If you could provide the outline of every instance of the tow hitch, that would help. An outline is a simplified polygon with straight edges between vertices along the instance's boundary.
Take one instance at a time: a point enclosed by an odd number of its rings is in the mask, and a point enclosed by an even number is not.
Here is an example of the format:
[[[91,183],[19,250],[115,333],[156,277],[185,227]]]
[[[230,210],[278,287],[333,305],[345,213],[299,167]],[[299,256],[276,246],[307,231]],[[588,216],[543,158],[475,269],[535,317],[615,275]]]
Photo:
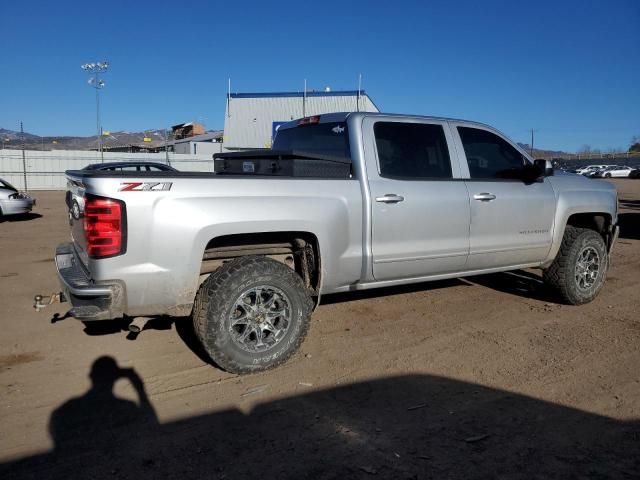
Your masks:
[[[51,294],[47,296],[39,295],[34,296],[34,304],[33,306],[37,312],[55,303],[62,303],[67,301],[65,297],[63,292],[57,292]]]

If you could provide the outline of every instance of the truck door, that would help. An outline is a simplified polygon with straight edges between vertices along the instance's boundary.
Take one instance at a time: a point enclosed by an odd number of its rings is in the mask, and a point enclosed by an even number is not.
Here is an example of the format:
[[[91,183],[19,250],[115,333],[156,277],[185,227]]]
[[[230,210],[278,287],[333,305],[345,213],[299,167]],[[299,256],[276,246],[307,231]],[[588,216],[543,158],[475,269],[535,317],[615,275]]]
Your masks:
[[[372,138],[365,142],[368,180],[371,200],[371,249],[374,278],[379,281],[420,277],[462,271],[468,255],[470,210],[467,189],[459,177],[460,171],[455,153],[451,146],[448,123],[423,119],[408,120],[391,117],[369,117],[364,120],[364,131],[373,133]]]
[[[452,123],[452,134],[458,143],[462,169],[468,168],[467,184],[471,209],[470,238],[470,251],[467,270],[516,266],[538,262],[545,258],[551,246],[553,225],[556,204],[554,191],[548,179],[526,184],[522,178],[522,168],[528,161],[523,153],[496,132],[472,124]]]

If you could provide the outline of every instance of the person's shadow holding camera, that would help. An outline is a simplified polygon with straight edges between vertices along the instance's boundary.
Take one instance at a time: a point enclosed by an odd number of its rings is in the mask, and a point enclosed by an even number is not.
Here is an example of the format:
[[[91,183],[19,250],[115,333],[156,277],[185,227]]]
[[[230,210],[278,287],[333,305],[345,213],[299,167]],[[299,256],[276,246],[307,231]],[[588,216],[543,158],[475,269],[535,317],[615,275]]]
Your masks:
[[[84,395],[69,400],[53,412],[50,419],[49,430],[55,445],[54,449],[58,454],[98,449],[104,452],[127,448],[138,439],[152,437],[158,424],[156,413],[147,396],[142,381],[134,369],[121,369],[112,357],[104,356],[99,358],[93,363],[90,374],[92,386]],[[114,384],[119,378],[124,378],[131,382],[138,396],[138,403],[116,397],[113,393]]]

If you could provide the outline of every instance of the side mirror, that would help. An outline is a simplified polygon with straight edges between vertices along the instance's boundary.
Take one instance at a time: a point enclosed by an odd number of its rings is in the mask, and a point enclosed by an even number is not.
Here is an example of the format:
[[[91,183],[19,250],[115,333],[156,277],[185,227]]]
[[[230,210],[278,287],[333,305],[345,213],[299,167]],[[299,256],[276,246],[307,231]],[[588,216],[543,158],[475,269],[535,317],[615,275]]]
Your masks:
[[[540,176],[543,177],[554,176],[554,168],[551,160],[539,159],[534,160],[534,165],[538,170],[540,172]]]

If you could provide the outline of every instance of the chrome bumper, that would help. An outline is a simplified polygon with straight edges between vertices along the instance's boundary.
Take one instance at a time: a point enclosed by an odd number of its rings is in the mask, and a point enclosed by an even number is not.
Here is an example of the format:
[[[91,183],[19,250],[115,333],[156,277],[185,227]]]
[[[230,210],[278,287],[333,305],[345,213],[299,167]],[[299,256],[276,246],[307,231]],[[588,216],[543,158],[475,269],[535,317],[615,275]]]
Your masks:
[[[20,199],[13,199],[6,201],[2,202],[1,208],[4,215],[14,215],[23,214],[31,212],[33,207],[36,204],[35,199],[27,198],[22,198]]]
[[[73,317],[83,320],[103,320],[123,317],[124,289],[119,283],[96,284],[91,278],[79,259],[71,242],[58,245],[56,249],[55,262],[58,275],[64,296],[73,306],[70,313]]]

